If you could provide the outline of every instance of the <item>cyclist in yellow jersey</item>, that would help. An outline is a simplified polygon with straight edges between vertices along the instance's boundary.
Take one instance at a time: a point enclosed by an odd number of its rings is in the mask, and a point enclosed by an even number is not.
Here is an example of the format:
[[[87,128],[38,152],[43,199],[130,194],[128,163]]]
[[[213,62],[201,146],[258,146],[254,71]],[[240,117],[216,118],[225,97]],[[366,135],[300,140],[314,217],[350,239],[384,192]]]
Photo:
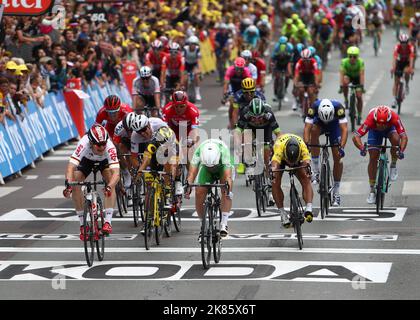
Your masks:
[[[273,148],[274,154],[272,158],[272,170],[284,169],[286,165],[292,168],[306,165],[310,167],[311,158],[307,147],[302,138],[293,134],[285,134],[277,138]],[[305,168],[300,168],[296,170],[296,175],[303,189],[303,198],[306,203],[306,207],[304,215],[307,222],[312,222],[313,216],[312,211],[313,191],[310,178],[310,169],[309,171]],[[284,194],[281,187],[282,172],[273,172],[272,189],[273,196],[280,213],[283,227],[287,228],[291,225],[289,217],[285,211],[283,203],[284,201]]]

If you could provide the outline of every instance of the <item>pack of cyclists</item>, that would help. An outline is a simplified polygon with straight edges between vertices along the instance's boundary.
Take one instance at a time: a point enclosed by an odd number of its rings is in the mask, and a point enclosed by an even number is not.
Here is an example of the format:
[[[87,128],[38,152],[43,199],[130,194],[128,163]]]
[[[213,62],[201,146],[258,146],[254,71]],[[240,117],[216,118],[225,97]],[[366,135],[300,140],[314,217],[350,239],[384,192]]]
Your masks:
[[[319,148],[307,146],[319,144],[320,135],[327,134],[332,145],[333,169],[333,185],[332,206],[341,206],[340,186],[344,165],[345,149],[349,134],[346,116],[350,83],[356,86],[357,129],[353,134],[352,141],[363,157],[369,152],[368,172],[370,189],[367,202],[374,203],[376,192],[374,188],[379,150],[375,147],[366,148],[361,138],[368,133],[368,145],[381,145],[383,138],[387,138],[395,148],[391,150],[390,180],[396,180],[398,176],[396,162],[404,158],[408,137],[399,115],[388,106],[381,105],[371,109],[363,122],[363,97],[365,81],[365,65],[358,46],[363,36],[351,23],[354,17],[359,14],[354,1],[333,1],[330,7],[322,5],[314,6],[305,17],[297,14],[294,8],[288,8],[292,14],[285,16],[280,36],[267,60],[269,72],[276,80],[281,72],[285,73],[285,90],[292,86],[291,92],[295,99],[293,110],[301,107],[304,120],[303,136],[284,132],[264,94],[266,65],[264,59],[273,30],[266,17],[244,19],[238,32],[240,49],[231,66],[219,71],[219,78],[223,82],[222,103],[229,102],[229,128],[233,133],[234,151],[219,137],[201,141],[199,136],[200,108],[190,101],[186,92],[188,73],[192,73],[197,101],[202,99],[200,91],[201,57],[198,37],[192,35],[183,49],[177,42],[168,43],[168,52],[164,52],[161,40],[155,40],[146,56],[145,62],[133,84],[133,107],[126,105],[115,95],[108,96],[99,112],[95,123],[81,139],[67,166],[64,196],[72,196],[79,219],[83,214],[81,188],[69,186],[69,182],[85,180],[92,170],[94,163],[99,163],[99,169],[106,183],[104,190],[106,219],[104,230],[108,234],[112,232],[112,214],[115,203],[115,187],[122,174],[126,190],[141,178],[143,169],[164,170],[172,179],[171,193],[189,198],[194,181],[201,185],[218,181],[229,184],[229,192],[221,190],[221,237],[228,236],[228,219],[232,204],[235,173],[245,174],[246,163],[243,153],[247,132],[251,133],[251,141],[257,139],[263,146],[264,171],[270,186],[269,205],[277,207],[284,228],[291,227],[290,217],[284,208],[284,194],[281,187],[282,173],[279,169],[296,167],[296,176],[302,186],[304,203],[304,222],[313,221],[313,186],[319,183]],[[404,76],[408,92],[409,77],[413,74],[419,18],[418,13],[410,21],[409,34],[401,32],[394,50],[392,72],[395,76],[395,84]],[[343,101],[318,96],[322,83],[322,57],[332,49],[335,42],[345,54],[340,64],[339,75],[340,92],[344,94]],[[232,35],[227,23],[220,23],[215,37],[215,50],[218,67],[230,62]],[[367,21],[379,34],[384,20],[380,14],[383,8],[377,0],[364,5],[369,14]],[[195,202],[197,214],[202,219],[207,187],[196,187]],[[181,174],[182,145],[193,151],[187,160],[188,175],[182,181]],[[85,238],[84,230],[81,226],[80,240]],[[128,153],[132,154],[128,159],[119,155]],[[274,81],[274,93],[279,89]]]

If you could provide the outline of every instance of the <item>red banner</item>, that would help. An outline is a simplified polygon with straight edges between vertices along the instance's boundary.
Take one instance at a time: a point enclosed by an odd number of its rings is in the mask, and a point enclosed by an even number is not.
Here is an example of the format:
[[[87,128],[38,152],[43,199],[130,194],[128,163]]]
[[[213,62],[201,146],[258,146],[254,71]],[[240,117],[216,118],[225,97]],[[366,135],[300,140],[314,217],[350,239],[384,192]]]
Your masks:
[[[122,73],[127,87],[131,95],[132,89],[132,87],[134,79],[137,77],[137,66],[135,62],[133,61],[128,61],[123,64],[123,69]]]
[[[5,8],[4,11],[4,15],[7,16],[23,15],[24,16],[38,16],[46,13],[52,9],[54,2],[54,0],[3,0],[1,1]]]
[[[73,120],[78,131],[80,138],[84,135],[86,131],[85,129],[84,110],[84,103],[82,99],[78,97],[78,95],[72,89],[80,90],[82,88],[81,83],[81,78],[70,78],[67,82],[63,94],[71,116]]]

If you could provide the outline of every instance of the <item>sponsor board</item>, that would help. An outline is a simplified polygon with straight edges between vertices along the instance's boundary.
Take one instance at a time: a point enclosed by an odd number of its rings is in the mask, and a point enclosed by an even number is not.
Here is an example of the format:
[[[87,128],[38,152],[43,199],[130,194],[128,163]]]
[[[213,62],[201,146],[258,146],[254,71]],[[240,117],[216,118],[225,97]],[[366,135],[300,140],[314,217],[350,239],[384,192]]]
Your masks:
[[[386,283],[393,263],[385,262],[347,262],[325,261],[294,261],[268,260],[266,261],[223,261],[207,270],[202,267],[201,261],[172,261],[168,262],[156,261],[115,261],[98,263],[89,268],[84,262],[78,261],[61,262],[57,261],[0,261],[0,280],[53,280],[59,278],[63,280],[156,280],[160,281],[217,280],[242,280],[295,281],[311,282],[374,283]]]
[[[314,218],[315,221],[370,221],[393,222],[401,222],[403,219],[407,210],[407,207],[389,208],[384,208],[380,214],[376,214],[376,210],[369,208],[348,208],[345,207],[341,208],[330,209],[329,215],[323,220],[319,217]],[[38,208],[30,209],[15,209],[0,216],[0,221],[25,221],[42,220],[73,221],[79,221],[73,208],[54,209]],[[233,221],[281,221],[277,210],[271,209],[264,213],[262,217],[258,217],[257,209],[233,208],[230,217]],[[190,206],[184,206],[181,212],[183,221],[199,221],[195,210]],[[120,218],[115,211],[114,216],[115,221],[132,221],[132,215],[127,215],[123,218]]]

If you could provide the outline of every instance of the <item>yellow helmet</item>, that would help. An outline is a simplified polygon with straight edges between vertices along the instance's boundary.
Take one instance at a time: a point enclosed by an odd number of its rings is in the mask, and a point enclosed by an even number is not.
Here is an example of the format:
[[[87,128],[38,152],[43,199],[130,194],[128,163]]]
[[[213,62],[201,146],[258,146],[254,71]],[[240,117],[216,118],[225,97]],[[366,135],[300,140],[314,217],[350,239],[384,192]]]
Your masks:
[[[256,85],[255,80],[252,78],[248,78],[250,77],[243,79],[241,83],[242,90],[245,92],[250,91],[255,91]]]

